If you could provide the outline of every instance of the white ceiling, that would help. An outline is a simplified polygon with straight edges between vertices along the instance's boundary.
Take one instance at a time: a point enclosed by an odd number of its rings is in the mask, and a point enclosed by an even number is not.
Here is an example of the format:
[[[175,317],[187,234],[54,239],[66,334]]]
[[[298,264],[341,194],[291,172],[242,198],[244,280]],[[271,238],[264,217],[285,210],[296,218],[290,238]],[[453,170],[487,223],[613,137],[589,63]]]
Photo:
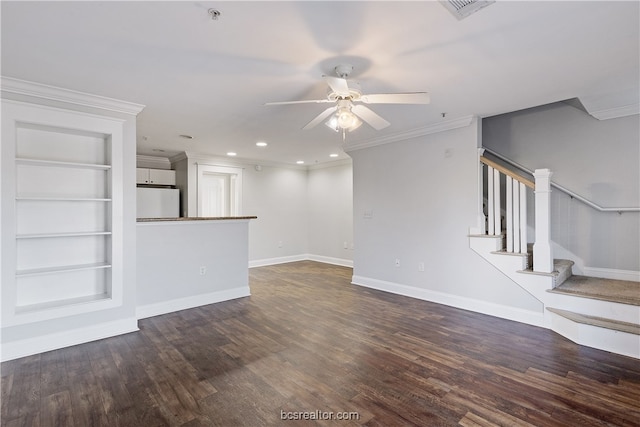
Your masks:
[[[550,1],[525,2],[500,0],[459,22],[437,1],[315,2],[299,1],[167,2],[1,2],[2,34],[2,75],[62,87],[146,105],[138,120],[138,154],[170,156],[182,151],[219,155],[235,150],[240,158],[291,164],[303,159],[307,164],[331,161],[330,152],[346,159],[340,135],[321,125],[306,131],[300,129],[328,106],[324,104],[264,106],[265,102],[323,98],[327,88],[320,78],[340,63],[354,64],[353,78],[360,82],[364,93],[427,91],[431,94],[431,105],[371,105],[373,110],[392,123],[387,129],[376,131],[366,125],[347,135],[347,143],[364,143],[472,115],[484,117],[577,97],[589,108],[606,109],[638,104],[640,89],[640,2]],[[212,7],[222,12],[218,20],[212,20],[207,11]],[[255,147],[256,141],[267,141],[268,148]],[[193,141],[180,138],[181,133],[194,136]]]

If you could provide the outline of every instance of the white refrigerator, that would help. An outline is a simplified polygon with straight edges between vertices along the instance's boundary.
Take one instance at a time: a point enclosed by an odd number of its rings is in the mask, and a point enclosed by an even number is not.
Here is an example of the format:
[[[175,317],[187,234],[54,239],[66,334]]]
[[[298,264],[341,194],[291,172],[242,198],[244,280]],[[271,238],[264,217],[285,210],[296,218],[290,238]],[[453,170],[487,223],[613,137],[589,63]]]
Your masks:
[[[137,187],[137,218],[172,218],[179,217],[179,189],[161,188],[151,188]]]

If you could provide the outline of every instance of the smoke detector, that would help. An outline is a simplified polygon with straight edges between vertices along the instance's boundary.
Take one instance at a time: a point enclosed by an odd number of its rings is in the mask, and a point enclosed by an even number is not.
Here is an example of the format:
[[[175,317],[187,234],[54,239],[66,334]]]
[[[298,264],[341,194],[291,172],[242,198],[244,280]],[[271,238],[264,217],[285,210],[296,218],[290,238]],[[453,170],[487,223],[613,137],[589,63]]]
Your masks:
[[[459,20],[461,20],[467,17],[485,7],[495,2],[495,0],[448,0],[439,2],[448,10]]]

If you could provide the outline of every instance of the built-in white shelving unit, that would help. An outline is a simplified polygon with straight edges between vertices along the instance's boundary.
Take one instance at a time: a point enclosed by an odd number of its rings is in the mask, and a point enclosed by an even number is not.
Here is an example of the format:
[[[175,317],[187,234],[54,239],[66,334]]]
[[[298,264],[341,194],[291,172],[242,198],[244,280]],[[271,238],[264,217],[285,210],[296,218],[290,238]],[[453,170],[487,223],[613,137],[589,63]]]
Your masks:
[[[46,125],[18,122],[16,126],[16,211],[20,213],[16,217],[16,313],[40,312],[54,308],[63,308],[83,302],[109,301],[112,294],[112,269],[111,148],[110,135]],[[78,204],[88,205],[82,208]]]
[[[3,251],[2,318],[4,326],[25,324],[117,307],[122,304],[123,176],[122,156],[125,119],[15,101],[3,101],[3,172],[3,180],[12,184],[3,186]]]
[[[0,359],[6,360],[137,330],[135,307],[135,140],[136,117],[143,105],[1,76],[2,119],[0,157],[0,187],[2,191],[0,202],[0,276],[1,334]]]

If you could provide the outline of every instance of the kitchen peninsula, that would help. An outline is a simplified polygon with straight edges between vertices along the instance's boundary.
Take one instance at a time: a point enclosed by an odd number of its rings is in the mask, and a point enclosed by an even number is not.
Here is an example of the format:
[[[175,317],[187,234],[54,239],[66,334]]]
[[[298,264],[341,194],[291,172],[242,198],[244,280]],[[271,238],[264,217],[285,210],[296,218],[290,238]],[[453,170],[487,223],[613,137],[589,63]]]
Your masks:
[[[249,220],[258,218],[254,216],[228,217],[137,218],[137,306],[136,315],[139,319],[237,298],[250,296],[248,281],[248,230]]]

